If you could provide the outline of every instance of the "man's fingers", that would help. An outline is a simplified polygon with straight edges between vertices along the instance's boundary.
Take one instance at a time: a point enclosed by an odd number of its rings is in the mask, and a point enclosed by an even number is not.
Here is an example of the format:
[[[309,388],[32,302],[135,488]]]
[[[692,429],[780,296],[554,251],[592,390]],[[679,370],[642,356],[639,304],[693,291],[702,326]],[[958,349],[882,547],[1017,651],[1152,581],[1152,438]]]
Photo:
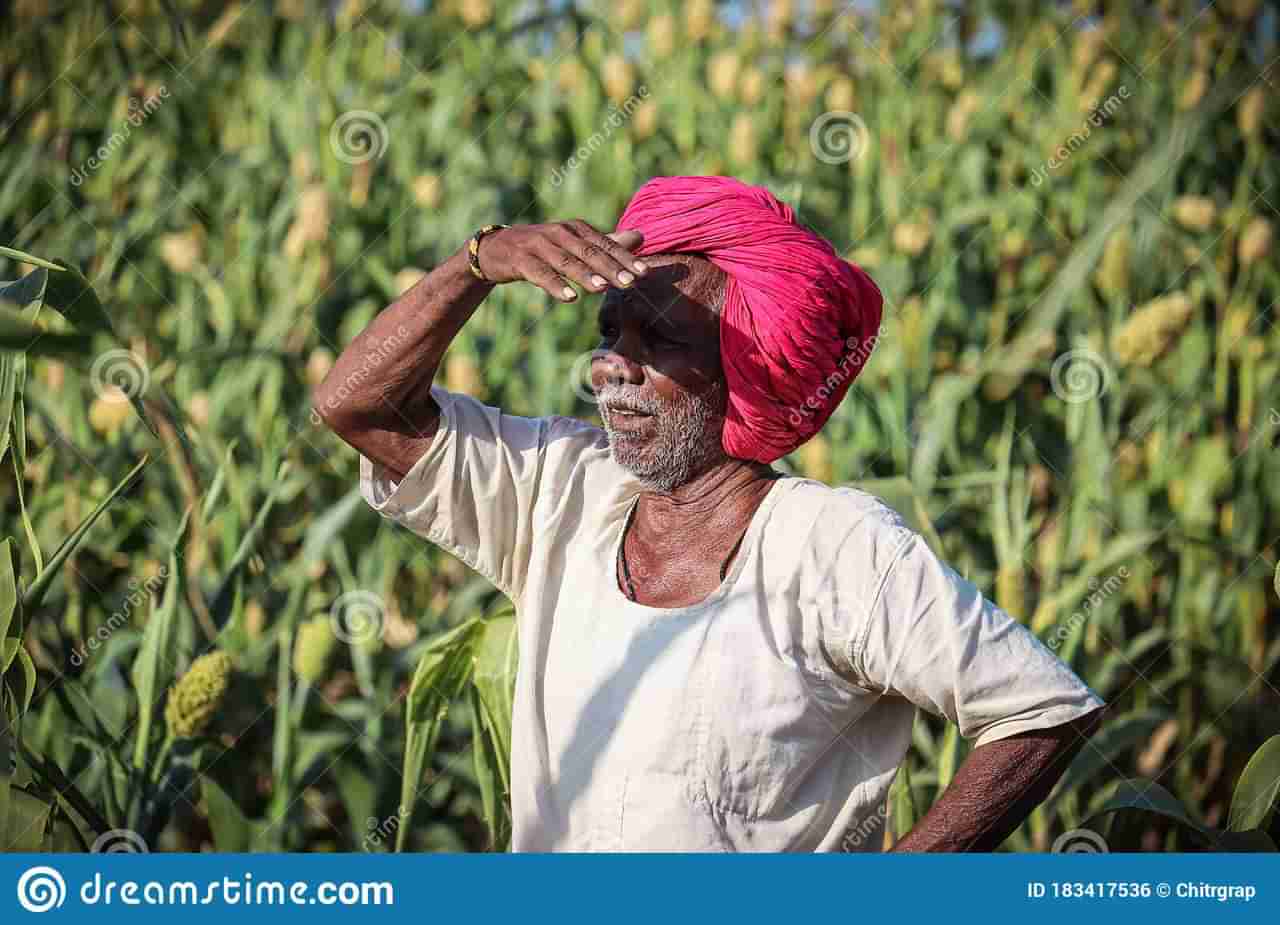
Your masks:
[[[528,255],[522,267],[522,274],[525,279],[541,288],[554,298],[561,302],[573,302],[577,297],[577,293],[557,271],[543,259],[534,255]]]
[[[633,251],[643,243],[643,235],[640,231],[633,229],[629,229],[624,231],[610,233],[606,236],[614,241],[623,248],[629,251]]]
[[[610,286],[628,287],[645,271],[642,263],[637,267],[638,258],[613,237],[600,232],[584,220],[567,223],[566,236],[557,243],[570,250],[594,271],[609,281]]]

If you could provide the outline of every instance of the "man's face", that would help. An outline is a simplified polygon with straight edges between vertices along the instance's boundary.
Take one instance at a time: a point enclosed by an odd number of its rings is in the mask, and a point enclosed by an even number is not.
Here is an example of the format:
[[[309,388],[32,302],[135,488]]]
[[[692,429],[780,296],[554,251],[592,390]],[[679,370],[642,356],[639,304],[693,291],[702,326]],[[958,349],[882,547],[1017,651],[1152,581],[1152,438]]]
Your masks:
[[[727,396],[719,348],[719,310],[725,275],[706,259],[691,255],[652,255],[645,258],[651,270],[630,289],[609,289],[599,312],[600,352],[592,362],[591,379],[615,460],[653,491],[670,491],[724,458],[721,440]]]

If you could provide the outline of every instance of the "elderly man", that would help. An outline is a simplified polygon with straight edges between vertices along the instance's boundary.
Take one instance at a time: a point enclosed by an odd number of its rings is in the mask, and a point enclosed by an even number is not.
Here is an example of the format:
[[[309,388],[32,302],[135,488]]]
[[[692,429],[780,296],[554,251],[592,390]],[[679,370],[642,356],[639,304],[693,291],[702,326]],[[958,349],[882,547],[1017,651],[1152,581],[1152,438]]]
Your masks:
[[[896,847],[900,850],[993,850],[1043,798],[1097,723],[1103,702],[1029,633],[943,562],[894,510],[866,492],[782,474],[769,465],[819,431],[876,343],[882,298],[873,283],[766,191],[726,177],[659,177],[639,189],[611,235],[581,221],[484,229],[373,320],[339,358],[313,398],[323,420],[360,453],[361,492],[373,509],[455,554],[508,595],[516,605],[520,656],[513,715],[511,800],[514,850],[843,850],[880,848],[888,789],[909,745],[916,708],[948,718],[975,746],[939,799]],[[566,417],[518,417],[431,384],[449,344],[496,284],[529,281],[564,303],[579,298],[572,284],[605,296],[598,314],[601,343],[590,368],[604,429]]]

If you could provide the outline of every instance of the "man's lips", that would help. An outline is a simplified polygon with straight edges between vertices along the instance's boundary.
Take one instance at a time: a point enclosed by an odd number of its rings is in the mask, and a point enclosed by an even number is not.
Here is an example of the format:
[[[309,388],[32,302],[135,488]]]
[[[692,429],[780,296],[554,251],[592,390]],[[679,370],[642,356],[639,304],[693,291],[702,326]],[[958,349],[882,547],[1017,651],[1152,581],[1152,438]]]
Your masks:
[[[642,429],[653,415],[638,409],[606,404],[604,408],[604,416],[611,429],[618,431],[629,431]]]

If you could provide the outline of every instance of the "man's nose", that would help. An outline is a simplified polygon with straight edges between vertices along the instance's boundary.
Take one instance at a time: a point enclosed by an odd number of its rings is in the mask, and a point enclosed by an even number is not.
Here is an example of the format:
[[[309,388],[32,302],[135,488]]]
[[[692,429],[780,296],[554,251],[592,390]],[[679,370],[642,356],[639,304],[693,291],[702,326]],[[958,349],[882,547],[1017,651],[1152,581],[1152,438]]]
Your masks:
[[[634,360],[628,347],[620,339],[609,347],[598,350],[592,365],[592,377],[597,388],[607,385],[641,384],[644,380],[643,366]]]

